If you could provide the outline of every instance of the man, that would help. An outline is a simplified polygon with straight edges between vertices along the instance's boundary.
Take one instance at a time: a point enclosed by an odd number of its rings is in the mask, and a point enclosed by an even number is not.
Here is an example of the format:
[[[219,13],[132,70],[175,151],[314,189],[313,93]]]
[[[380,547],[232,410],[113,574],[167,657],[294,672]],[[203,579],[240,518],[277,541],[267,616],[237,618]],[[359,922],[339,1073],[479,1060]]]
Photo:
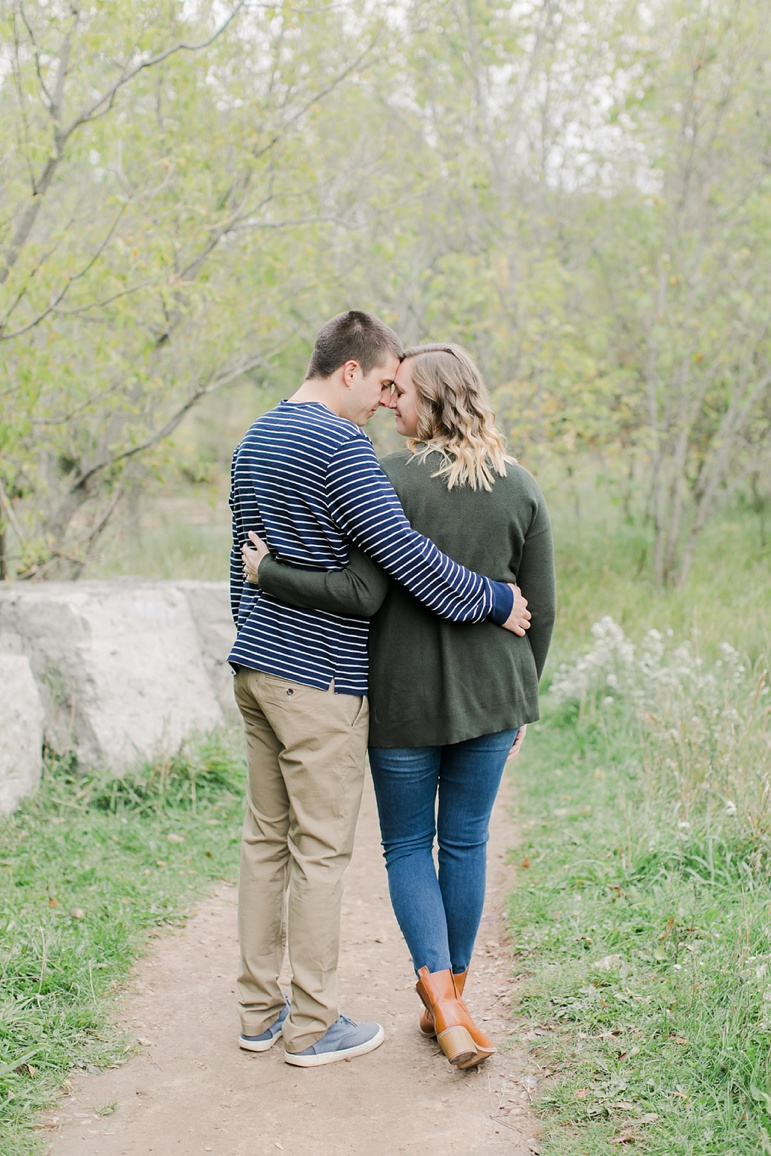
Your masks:
[[[349,542],[361,547],[435,613],[457,622],[491,620],[522,635],[529,617],[510,587],[464,570],[411,528],[362,428],[381,404],[387,406],[403,347],[394,332],[369,314],[352,311],[331,319],[318,335],[305,380],[298,391],[253,424],[234,454],[232,477],[233,549],[231,557],[231,602],[238,635],[229,658],[236,671],[235,696],[245,724],[248,753],[247,810],[243,829],[239,901],[241,1048],[265,1051],[283,1034],[286,1062],[310,1068],[370,1052],[385,1038],[379,1023],[357,1023],[339,1014],[337,980],[342,875],[350,860],[363,783],[368,724],[366,619],[292,607],[244,582],[241,551],[249,531],[256,531],[279,559],[307,569],[339,569],[347,564]],[[293,979],[291,1004],[277,982],[283,960],[285,895],[288,889],[287,939]]]

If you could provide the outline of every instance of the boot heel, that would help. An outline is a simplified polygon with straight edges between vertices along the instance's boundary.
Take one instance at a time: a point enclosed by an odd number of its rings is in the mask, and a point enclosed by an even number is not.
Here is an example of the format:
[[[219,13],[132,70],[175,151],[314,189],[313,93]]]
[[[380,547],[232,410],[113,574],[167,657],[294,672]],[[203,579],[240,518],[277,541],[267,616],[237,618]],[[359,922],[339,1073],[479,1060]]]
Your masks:
[[[467,1063],[475,1057],[477,1052],[474,1042],[466,1027],[460,1025],[451,1027],[437,1035],[437,1040],[444,1054],[451,1064],[456,1065],[463,1063]]]

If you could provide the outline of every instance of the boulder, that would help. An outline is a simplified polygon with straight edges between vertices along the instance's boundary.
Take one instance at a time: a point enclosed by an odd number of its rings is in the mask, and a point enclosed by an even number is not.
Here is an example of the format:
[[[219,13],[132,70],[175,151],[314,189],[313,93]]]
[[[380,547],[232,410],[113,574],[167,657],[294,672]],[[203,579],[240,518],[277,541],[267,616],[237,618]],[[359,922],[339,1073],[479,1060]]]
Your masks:
[[[23,797],[34,792],[39,783],[42,771],[42,757],[44,713],[37,685],[28,659],[20,654],[0,653],[0,814],[8,815],[16,808]]]
[[[233,689],[233,672],[226,660],[235,639],[235,630],[230,605],[228,584],[223,582],[209,582],[188,580],[177,583],[177,587],[185,593],[198,632],[203,658],[216,692],[219,703],[224,712],[239,717],[234,698]]]
[[[38,684],[45,713],[45,740],[60,754],[74,749],[83,766],[106,765],[118,771],[141,759],[176,750],[184,738],[194,732],[204,732],[222,722],[223,715],[214,682],[225,677],[214,669],[225,663],[228,648],[223,635],[216,641],[216,631],[202,620],[217,605],[220,621],[228,605],[227,585],[206,583],[208,597],[197,600],[178,583],[128,578],[115,580],[66,583],[14,584],[0,589],[0,643],[5,650],[20,649],[28,658]]]

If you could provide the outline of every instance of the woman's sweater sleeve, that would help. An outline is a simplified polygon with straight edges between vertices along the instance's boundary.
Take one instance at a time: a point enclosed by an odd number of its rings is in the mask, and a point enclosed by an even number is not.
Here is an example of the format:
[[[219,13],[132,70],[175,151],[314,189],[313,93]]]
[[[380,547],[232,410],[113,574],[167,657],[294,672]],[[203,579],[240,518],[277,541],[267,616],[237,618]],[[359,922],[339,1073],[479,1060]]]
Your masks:
[[[310,570],[279,562],[271,556],[266,556],[259,566],[259,587],[267,593],[287,603],[306,609],[316,609],[344,616],[372,617],[381,606],[389,586],[389,578],[379,565],[356,547],[350,546],[349,551],[349,565],[342,570],[330,571]]]
[[[517,576],[517,583],[528,601],[528,608],[531,614],[531,625],[527,635],[534,658],[539,681],[544,668],[552,636],[556,612],[556,588],[553,541],[548,511],[541,496],[538,509],[526,537]]]

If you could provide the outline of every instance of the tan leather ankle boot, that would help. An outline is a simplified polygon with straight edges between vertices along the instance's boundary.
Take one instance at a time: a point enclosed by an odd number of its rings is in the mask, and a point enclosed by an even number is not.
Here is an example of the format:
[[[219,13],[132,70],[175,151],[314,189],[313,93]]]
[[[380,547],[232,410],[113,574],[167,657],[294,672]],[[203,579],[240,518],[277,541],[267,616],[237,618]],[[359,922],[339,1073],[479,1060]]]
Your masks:
[[[452,976],[458,1001],[465,1014],[464,1025],[470,1034],[474,1047],[474,1055],[461,1057],[450,1061],[463,1070],[478,1065],[495,1053],[496,1049],[492,1043],[473,1021],[464,1002],[461,998],[468,974],[468,970]],[[419,972],[419,978],[416,989],[425,1006],[420,1018],[420,1030],[427,1036],[437,1035],[435,1015],[431,1004],[424,998],[425,990],[421,992],[421,983],[424,973],[429,974],[425,968]]]
[[[462,1002],[458,997],[453,975],[449,969],[433,973],[424,967],[419,970],[416,989],[425,1006],[433,1015],[437,1040],[450,1063],[456,1065],[470,1062],[477,1053],[470,1030],[470,1018]]]
[[[432,1012],[427,1007],[423,1007],[420,1014],[419,1027],[422,1034],[428,1037],[434,1037],[436,1034],[436,1029]],[[453,973],[456,990],[459,997],[462,997],[468,970],[461,973]]]

